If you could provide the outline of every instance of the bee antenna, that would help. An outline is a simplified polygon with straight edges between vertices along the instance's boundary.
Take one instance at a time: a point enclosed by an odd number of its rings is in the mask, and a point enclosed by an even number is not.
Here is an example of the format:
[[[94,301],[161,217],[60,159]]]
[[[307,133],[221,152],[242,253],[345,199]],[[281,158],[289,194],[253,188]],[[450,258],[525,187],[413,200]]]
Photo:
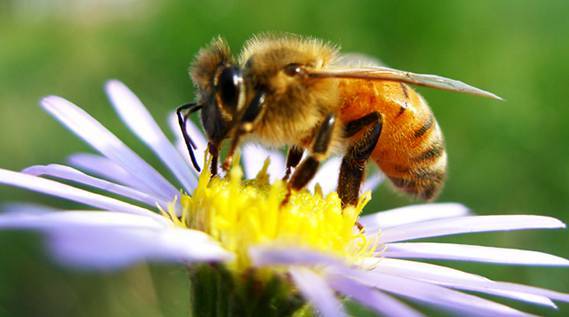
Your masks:
[[[190,103],[179,106],[176,110],[179,125],[187,148],[191,159],[192,164],[199,173],[201,170],[194,153],[194,149],[197,149],[197,146],[191,138],[186,129],[186,123],[190,115],[195,112],[201,109],[203,105],[199,105],[195,103]]]

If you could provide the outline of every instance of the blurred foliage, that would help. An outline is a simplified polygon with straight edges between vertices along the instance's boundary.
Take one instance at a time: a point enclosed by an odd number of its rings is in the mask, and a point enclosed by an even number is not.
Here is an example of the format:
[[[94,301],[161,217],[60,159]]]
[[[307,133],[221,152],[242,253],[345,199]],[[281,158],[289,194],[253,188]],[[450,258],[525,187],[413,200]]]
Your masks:
[[[119,121],[102,92],[102,83],[111,78],[121,79],[137,93],[165,129],[167,115],[178,105],[193,99],[193,89],[186,70],[197,50],[219,34],[224,35],[236,51],[252,34],[268,31],[283,31],[315,36],[340,44],[347,51],[356,51],[380,57],[389,66],[416,72],[434,73],[462,80],[501,95],[507,100],[501,103],[474,97],[419,88],[429,101],[446,136],[450,163],[449,180],[439,201],[460,201],[482,214],[507,213],[528,213],[550,215],[569,221],[569,130],[566,125],[569,113],[566,100],[569,69],[569,3],[565,1],[438,1],[435,5],[427,1],[317,1],[295,0],[278,2],[260,1],[142,1],[0,0],[0,167],[17,170],[30,165],[64,161],[70,153],[91,150],[37,107],[39,97],[50,94],[61,95],[82,106],[151,162],[158,165],[158,161]],[[38,237],[27,233],[0,232],[0,316],[74,315],[89,316],[175,316],[187,314],[187,296],[186,275],[180,267],[142,266],[116,273],[73,272],[54,265],[41,250]],[[451,239],[465,242],[544,250],[569,258],[568,233],[559,231],[477,235]],[[504,280],[512,280],[569,291],[569,276],[566,270],[464,264],[463,268]],[[29,201],[63,207],[77,206],[25,191],[0,187],[0,202]],[[375,195],[368,212],[412,203],[383,185]],[[553,312],[530,308],[536,314],[549,314]],[[569,305],[561,305],[562,312],[569,313]]]

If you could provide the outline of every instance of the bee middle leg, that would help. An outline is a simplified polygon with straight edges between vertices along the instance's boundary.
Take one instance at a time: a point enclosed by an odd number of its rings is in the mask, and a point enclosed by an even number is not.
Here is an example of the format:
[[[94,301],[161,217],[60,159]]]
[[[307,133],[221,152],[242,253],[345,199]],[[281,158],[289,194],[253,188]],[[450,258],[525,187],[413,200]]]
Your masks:
[[[350,205],[356,205],[358,201],[360,187],[364,177],[366,164],[378,141],[381,134],[383,120],[381,114],[377,112],[373,112],[359,119],[349,122],[345,127],[345,137],[351,137],[366,127],[368,127],[361,138],[348,148],[347,152],[343,158],[340,171],[337,190],[339,196],[342,202],[343,207]]]
[[[329,114],[318,129],[314,138],[314,141],[311,148],[311,154],[303,160],[295,170],[290,179],[287,186],[287,193],[281,205],[287,204],[291,194],[291,190],[299,190],[305,187],[308,183],[315,175],[320,164],[320,161],[324,159],[329,148],[336,121],[336,117],[332,114]],[[294,164],[295,159],[299,161],[302,156],[302,151],[297,149],[293,154],[293,158],[289,161]],[[289,160],[287,160],[287,169],[288,167]]]
[[[302,148],[295,146],[291,146],[288,151],[286,165],[286,169],[285,174],[282,180],[284,181],[288,180],[291,174],[292,168],[295,168],[300,162],[302,158],[304,151]]]

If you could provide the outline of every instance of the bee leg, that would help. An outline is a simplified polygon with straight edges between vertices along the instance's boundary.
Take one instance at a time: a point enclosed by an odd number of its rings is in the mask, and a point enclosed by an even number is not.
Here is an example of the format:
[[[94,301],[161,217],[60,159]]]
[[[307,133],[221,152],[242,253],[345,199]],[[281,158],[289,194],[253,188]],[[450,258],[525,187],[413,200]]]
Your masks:
[[[217,175],[218,170],[218,166],[219,150],[217,145],[213,143],[209,142],[208,145],[208,150],[212,157],[211,163],[210,166],[210,172],[212,177]]]
[[[195,144],[189,135],[186,129],[186,124],[188,119],[191,114],[201,109],[203,105],[199,105],[195,103],[188,103],[177,108],[176,111],[177,116],[179,125],[187,148],[193,165],[195,169],[199,172],[201,170],[194,154],[193,150],[197,148]]]
[[[296,146],[293,146],[289,148],[287,156],[286,167],[286,171],[284,176],[282,180],[285,181],[289,179],[292,169],[296,167],[299,163],[302,158],[304,151],[305,150],[301,148]]]
[[[305,187],[308,182],[313,178],[320,164],[320,161],[325,158],[325,156],[329,148],[336,121],[336,117],[332,114],[329,114],[319,128],[314,138],[310,156],[304,159],[296,169],[287,185],[287,193],[281,205],[285,205],[288,201],[291,194],[291,190],[299,190]]]
[[[227,171],[230,167],[232,163],[234,153],[239,143],[241,136],[252,131],[257,120],[265,110],[265,104],[264,102],[266,94],[265,90],[259,90],[249,105],[245,108],[243,113],[240,118],[238,124],[238,128],[234,132],[229,150],[225,160],[223,164],[223,169]]]
[[[342,202],[343,207],[350,205],[356,205],[358,201],[360,186],[363,180],[365,171],[366,163],[374,149],[379,139],[382,128],[382,118],[381,114],[377,112],[373,112],[361,118],[348,123],[345,128],[345,136],[352,136],[367,126],[369,126],[361,138],[348,148],[347,152],[343,158],[341,166],[337,190],[339,196]]]

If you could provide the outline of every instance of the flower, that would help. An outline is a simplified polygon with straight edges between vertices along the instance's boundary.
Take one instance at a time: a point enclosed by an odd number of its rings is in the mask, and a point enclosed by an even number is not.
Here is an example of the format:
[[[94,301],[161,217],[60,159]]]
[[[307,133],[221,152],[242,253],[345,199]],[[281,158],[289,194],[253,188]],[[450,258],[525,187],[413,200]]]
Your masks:
[[[552,300],[569,301],[569,295],[541,288],[497,281],[444,266],[417,261],[422,259],[455,260],[522,265],[569,266],[569,260],[534,251],[459,244],[409,241],[418,239],[465,233],[530,229],[565,228],[564,224],[551,217],[524,215],[496,216],[473,216],[465,206],[454,203],[415,205],[358,217],[370,195],[363,194],[358,206],[342,210],[334,189],[339,160],[333,159],[319,170],[315,194],[304,191],[294,194],[286,207],[279,207],[285,190],[278,178],[284,171],[284,158],[278,153],[247,144],[242,151],[247,181],[242,181],[241,169],[235,165],[226,177],[210,179],[207,167],[200,176],[191,169],[177,129],[171,120],[178,137],[177,147],[172,145],[137,97],[119,81],[111,81],[105,86],[112,103],[122,120],[162,161],[183,188],[178,189],[90,115],[65,99],[53,95],[40,101],[43,108],[103,155],[75,154],[69,158],[69,166],[56,164],[29,167],[21,172],[0,169],[0,183],[32,190],[85,204],[97,210],[58,211],[24,204],[0,215],[0,228],[36,230],[45,233],[48,247],[54,258],[67,265],[103,269],[116,269],[141,261],[161,261],[182,263],[190,266],[196,312],[212,313],[201,300],[211,295],[211,281],[217,281],[217,291],[231,301],[243,301],[226,290],[255,292],[258,287],[234,286],[239,283],[260,282],[270,297],[258,297],[269,303],[256,310],[273,309],[281,315],[302,314],[304,299],[323,316],[344,316],[345,312],[339,297],[349,297],[385,316],[417,316],[421,314],[397,297],[428,304],[447,310],[474,315],[525,315],[514,308],[464,292],[482,293],[556,308]],[[39,176],[60,179],[107,192],[122,199],[96,193]],[[189,123],[187,128],[199,147],[205,148],[205,141],[196,127]],[[366,190],[374,187],[382,178],[376,173],[365,183]],[[237,307],[217,301],[226,311]],[[365,230],[356,229],[359,222]],[[269,155],[271,164],[264,160]]]

